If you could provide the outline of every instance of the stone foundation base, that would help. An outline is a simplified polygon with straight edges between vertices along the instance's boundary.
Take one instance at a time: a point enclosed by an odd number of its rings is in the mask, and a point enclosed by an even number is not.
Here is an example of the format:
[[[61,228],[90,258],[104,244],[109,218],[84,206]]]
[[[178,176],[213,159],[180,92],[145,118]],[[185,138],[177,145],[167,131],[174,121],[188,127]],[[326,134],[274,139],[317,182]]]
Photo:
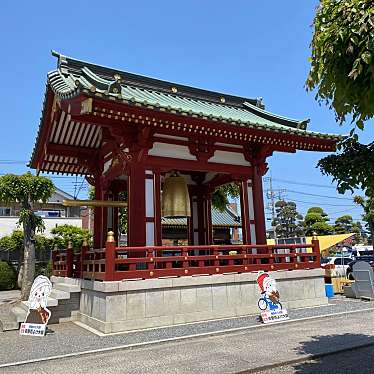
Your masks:
[[[259,313],[257,302],[260,294],[256,279],[257,273],[243,273],[241,274],[229,274],[140,280],[128,280],[116,282],[104,282],[81,280],[81,289],[80,310],[78,318],[81,322],[104,333],[110,333],[165,326],[225,318],[236,317]],[[269,273],[277,282],[282,304],[288,309],[326,305],[327,301],[325,294],[323,272],[320,268],[311,270],[278,271]]]

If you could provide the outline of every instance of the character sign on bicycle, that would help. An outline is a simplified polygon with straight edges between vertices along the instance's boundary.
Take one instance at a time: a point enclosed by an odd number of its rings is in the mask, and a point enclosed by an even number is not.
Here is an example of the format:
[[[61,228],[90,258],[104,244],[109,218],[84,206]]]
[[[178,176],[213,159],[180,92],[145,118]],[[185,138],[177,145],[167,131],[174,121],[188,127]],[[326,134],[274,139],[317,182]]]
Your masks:
[[[279,299],[279,293],[277,289],[276,282],[273,278],[271,278],[267,272],[259,271],[257,278],[257,282],[260,288],[261,292],[261,296],[258,301],[258,306],[261,311],[269,310],[271,311],[278,310],[282,310],[282,305]]]

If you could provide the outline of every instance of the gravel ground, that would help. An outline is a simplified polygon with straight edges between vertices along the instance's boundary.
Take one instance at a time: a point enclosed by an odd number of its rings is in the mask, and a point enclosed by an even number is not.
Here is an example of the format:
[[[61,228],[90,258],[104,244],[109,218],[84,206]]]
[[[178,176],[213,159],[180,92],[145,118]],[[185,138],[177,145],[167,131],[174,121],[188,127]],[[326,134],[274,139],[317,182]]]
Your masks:
[[[291,360],[304,360],[313,355],[317,355],[343,349],[349,350],[361,345],[374,345],[374,310],[353,316],[348,314],[336,316],[332,318],[323,318],[297,322],[289,324],[280,324],[254,330],[246,330],[205,337],[200,337],[179,341],[156,344],[140,347],[59,359],[14,367],[0,368],[0,374],[25,373],[46,373],[63,374],[75,372],[75,374],[122,373],[146,374],[151,373],[199,374],[242,373],[268,365],[278,365]],[[356,357],[356,352],[362,352],[355,350],[339,356],[343,358],[338,366],[332,356],[306,364],[302,363],[279,367],[267,373],[275,373],[368,373],[373,371],[365,371],[373,361],[364,354]],[[35,349],[40,350],[41,346],[34,341]],[[314,371],[305,371],[313,367]],[[70,342],[74,344],[75,337]],[[356,364],[352,368],[353,360]],[[352,370],[356,366],[359,370]],[[39,338],[39,342],[45,341]],[[326,367],[321,364],[326,363]]]
[[[56,333],[47,335],[43,338],[37,337],[19,336],[18,331],[12,331],[0,333],[0,365],[6,363],[34,359],[51,356],[97,349],[113,347],[120,345],[136,344],[158,340],[180,337],[204,333],[212,333],[233,328],[264,327],[258,320],[258,316],[248,316],[240,318],[227,319],[148,330],[130,332],[122,334],[102,337],[94,334],[72,323],[67,323],[50,326]],[[339,297],[330,300],[329,305],[313,308],[290,310],[289,314],[291,321],[297,319],[365,309],[374,310],[374,302],[367,302]]]

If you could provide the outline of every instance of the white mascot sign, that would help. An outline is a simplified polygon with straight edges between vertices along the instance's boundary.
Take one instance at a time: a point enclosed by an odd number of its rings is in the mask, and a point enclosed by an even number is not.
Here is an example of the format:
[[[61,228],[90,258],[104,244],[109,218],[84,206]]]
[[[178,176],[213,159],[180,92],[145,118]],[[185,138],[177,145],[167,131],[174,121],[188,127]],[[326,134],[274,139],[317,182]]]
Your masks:
[[[44,276],[38,276],[34,281],[30,293],[28,301],[28,312],[24,323],[21,324],[20,333],[21,335],[44,336],[46,331],[46,327],[51,315],[50,311],[47,307],[47,299],[51,292],[52,288],[52,284],[48,278]]]
[[[282,305],[280,301],[280,297],[279,292],[277,288],[276,282],[267,272],[259,271],[257,278],[257,282],[261,291],[261,295],[258,301],[258,306],[261,311],[261,318],[264,323],[274,322],[289,319],[287,311]]]

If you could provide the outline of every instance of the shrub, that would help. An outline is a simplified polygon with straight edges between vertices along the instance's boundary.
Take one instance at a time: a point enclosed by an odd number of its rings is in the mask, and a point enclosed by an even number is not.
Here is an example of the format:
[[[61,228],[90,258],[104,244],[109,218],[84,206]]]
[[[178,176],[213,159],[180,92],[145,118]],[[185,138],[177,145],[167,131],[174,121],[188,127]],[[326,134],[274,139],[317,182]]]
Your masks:
[[[16,272],[13,266],[10,264],[6,262],[0,261],[0,290],[10,290],[15,288],[16,286]]]
[[[36,266],[35,273],[35,277],[37,277],[39,275],[43,275],[49,278],[51,277],[52,273],[52,261],[48,261],[50,262],[42,264],[37,264]]]

